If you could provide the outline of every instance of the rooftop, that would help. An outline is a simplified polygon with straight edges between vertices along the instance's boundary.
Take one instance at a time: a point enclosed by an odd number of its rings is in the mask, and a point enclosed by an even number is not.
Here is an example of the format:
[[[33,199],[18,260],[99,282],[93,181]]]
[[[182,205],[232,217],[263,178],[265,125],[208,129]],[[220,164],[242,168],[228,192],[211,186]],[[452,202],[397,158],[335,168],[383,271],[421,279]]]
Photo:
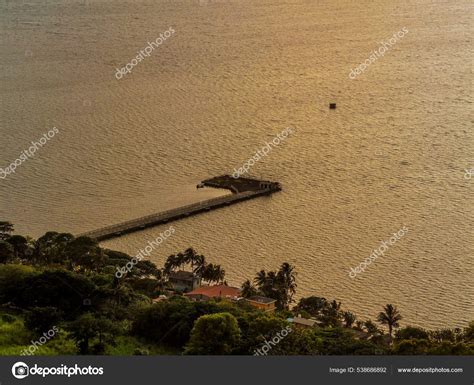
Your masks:
[[[254,296],[247,298],[247,300],[264,304],[270,304],[276,302],[276,300],[271,298],[260,296],[256,295],[258,296]]]
[[[239,297],[241,289],[237,288],[220,284],[222,285],[206,286],[202,286],[192,291],[184,294],[188,296],[191,295],[203,295],[211,298],[220,297]]]
[[[313,319],[308,319],[300,317],[296,317],[292,318],[289,318],[286,320],[292,323],[308,326],[313,326],[315,325],[317,321]]]

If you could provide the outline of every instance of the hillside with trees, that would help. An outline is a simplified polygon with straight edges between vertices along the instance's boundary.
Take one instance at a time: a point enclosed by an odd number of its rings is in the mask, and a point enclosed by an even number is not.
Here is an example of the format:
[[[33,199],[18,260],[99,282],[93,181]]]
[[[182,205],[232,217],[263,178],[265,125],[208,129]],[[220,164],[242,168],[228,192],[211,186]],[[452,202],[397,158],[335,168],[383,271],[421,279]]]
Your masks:
[[[194,302],[179,292],[173,292],[168,279],[171,272],[187,269],[208,284],[225,284],[225,270],[219,265],[209,263],[192,248],[168,257],[162,268],[148,261],[135,261],[132,268],[119,279],[116,274],[117,270],[132,262],[132,257],[120,252],[102,248],[94,239],[49,231],[37,240],[19,235],[13,235],[13,225],[7,222],[0,222],[0,355],[24,354],[33,342],[55,327],[55,334],[31,354],[41,355],[80,354],[126,355],[193,354],[213,355],[218,354],[252,355],[284,329],[290,331],[270,347],[267,355],[366,355],[385,354],[472,355],[474,351],[474,323],[463,329],[428,330],[403,324],[402,311],[392,304],[387,304],[376,317],[376,321],[359,319],[351,311],[343,310],[340,302],[312,295],[295,302],[297,286],[297,268],[283,261],[275,271],[260,270],[241,285],[241,298],[233,301],[221,298]],[[274,299],[276,311],[264,312],[251,306],[244,300],[257,295]],[[311,321],[311,326],[299,327],[292,321],[298,318]]]

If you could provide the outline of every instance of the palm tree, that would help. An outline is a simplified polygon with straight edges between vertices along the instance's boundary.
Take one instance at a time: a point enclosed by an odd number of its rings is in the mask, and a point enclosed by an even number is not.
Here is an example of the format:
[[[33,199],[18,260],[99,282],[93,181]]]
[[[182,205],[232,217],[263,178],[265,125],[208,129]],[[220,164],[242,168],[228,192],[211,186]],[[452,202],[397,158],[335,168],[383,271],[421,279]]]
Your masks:
[[[293,302],[293,297],[296,292],[296,286],[297,288],[296,279],[296,274],[294,271],[294,267],[289,264],[290,263],[284,262],[281,266],[277,274],[279,283],[281,284],[284,291],[285,291],[285,295],[287,304]]]
[[[164,272],[167,276],[168,275],[173,271],[174,271],[177,266],[177,259],[175,255],[171,255],[169,256],[168,256],[164,265]]]
[[[341,325],[341,316],[342,318],[341,309],[341,303],[334,300],[329,303],[326,303],[326,306],[322,310],[322,315],[319,317],[323,325],[336,327]]]
[[[267,273],[265,281],[262,287],[260,287],[261,291],[267,296],[273,298],[279,298],[278,291],[279,293],[278,277],[276,272],[272,271],[271,271]]]
[[[215,265],[211,263],[206,266],[202,275],[202,279],[208,282],[209,283],[216,282],[214,283],[219,283],[223,281],[225,276],[225,270],[219,265]]]
[[[247,298],[251,297],[257,294],[257,290],[256,289],[249,280],[246,280],[242,285],[241,287],[242,291],[241,290],[242,297]]]
[[[175,261],[176,259],[177,268],[180,269],[182,265],[185,265],[187,263],[186,258],[186,256],[182,253],[177,253]]]
[[[206,281],[209,283],[211,283],[214,279],[214,271],[215,269],[213,264],[211,263],[205,266],[201,276],[202,278],[202,280]]]
[[[348,311],[344,311],[346,312],[343,312],[343,318],[345,323],[345,327],[350,329],[356,320],[356,316],[352,313]]]
[[[384,312],[380,312],[377,318],[377,321],[384,325],[387,325],[389,329],[389,334],[391,339],[392,338],[392,334],[393,328],[398,328],[399,326],[399,322],[402,318],[401,314],[400,313],[395,306],[391,305],[392,304],[387,304],[384,308]]]
[[[336,302],[338,301],[334,300],[330,302],[330,307],[329,305],[330,309],[331,309],[336,312],[339,312],[341,308],[341,302]]]
[[[254,277],[254,281],[258,287],[263,287],[265,284],[267,280],[267,275],[265,271],[265,270],[262,269],[261,271],[257,273],[255,279]]]
[[[278,271],[279,272],[271,271],[267,272],[264,270],[259,271],[254,279],[254,281],[258,289],[263,295],[277,300],[277,307],[280,309],[288,308],[288,305],[293,301],[293,297],[296,291],[296,274],[294,271],[294,267],[287,263],[283,263]]]
[[[373,321],[369,320],[368,320],[364,322],[364,325],[366,329],[368,334],[372,335],[379,334],[380,332],[380,331],[377,327],[377,326]]]
[[[217,283],[223,282],[225,277],[225,271],[220,265],[216,265],[214,266],[213,277],[213,281]]]
[[[157,289],[161,292],[162,292],[167,289],[171,289],[172,287],[171,283],[166,279],[165,274],[163,270],[158,270],[158,271],[155,275],[155,276],[157,283],[156,289]]]
[[[191,268],[192,272],[194,269],[194,265],[196,262],[199,256],[193,248],[189,248],[185,250],[183,258],[184,263],[186,264],[190,263],[191,264]]]
[[[194,262],[195,266],[193,269],[193,273],[199,276],[202,276],[205,270],[206,266],[206,264],[205,257],[201,255],[196,255]]]

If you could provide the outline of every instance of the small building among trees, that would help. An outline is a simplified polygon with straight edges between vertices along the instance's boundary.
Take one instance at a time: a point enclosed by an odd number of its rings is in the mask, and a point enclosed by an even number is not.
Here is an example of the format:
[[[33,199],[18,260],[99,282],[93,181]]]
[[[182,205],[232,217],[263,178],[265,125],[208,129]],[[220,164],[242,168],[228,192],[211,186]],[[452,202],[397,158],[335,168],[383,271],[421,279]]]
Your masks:
[[[245,301],[253,307],[263,311],[266,312],[273,312],[275,309],[276,300],[274,299],[262,296],[255,295],[245,299]]]
[[[298,328],[310,328],[314,327],[317,323],[317,319],[309,319],[301,317],[301,315],[299,315],[293,318],[288,318],[287,321],[293,326],[294,326]]]
[[[199,287],[201,283],[201,278],[197,275],[191,272],[180,270],[182,271],[171,272],[169,275],[169,282],[174,290],[180,292],[188,292],[193,290]]]

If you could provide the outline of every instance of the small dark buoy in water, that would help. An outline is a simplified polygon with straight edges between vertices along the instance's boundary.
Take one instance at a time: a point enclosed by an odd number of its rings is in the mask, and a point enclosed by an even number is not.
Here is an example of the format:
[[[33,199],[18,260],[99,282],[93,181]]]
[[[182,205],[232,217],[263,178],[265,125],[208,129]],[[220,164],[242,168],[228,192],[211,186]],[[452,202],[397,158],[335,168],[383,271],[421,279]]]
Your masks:
[[[330,103],[329,106],[330,109],[336,109],[336,103]]]

